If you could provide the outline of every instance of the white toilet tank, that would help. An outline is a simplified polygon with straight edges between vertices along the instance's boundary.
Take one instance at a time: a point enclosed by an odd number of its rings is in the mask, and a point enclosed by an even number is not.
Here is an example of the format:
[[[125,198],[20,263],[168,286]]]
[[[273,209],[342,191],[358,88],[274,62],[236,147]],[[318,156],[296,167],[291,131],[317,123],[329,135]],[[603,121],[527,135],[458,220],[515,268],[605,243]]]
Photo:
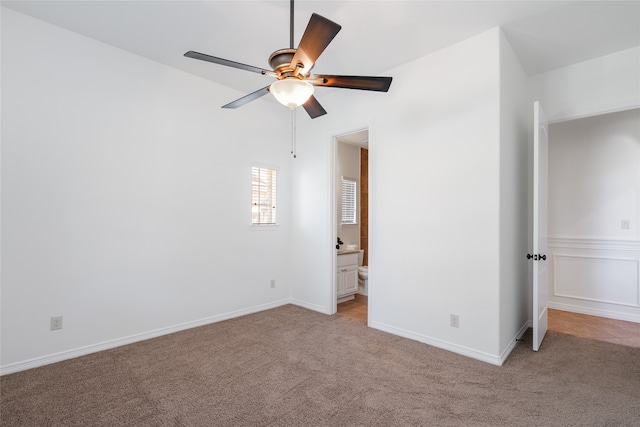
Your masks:
[[[368,266],[363,266],[364,250],[360,250],[358,254],[358,261],[359,265],[358,270],[358,285],[359,293],[364,295],[368,295]]]

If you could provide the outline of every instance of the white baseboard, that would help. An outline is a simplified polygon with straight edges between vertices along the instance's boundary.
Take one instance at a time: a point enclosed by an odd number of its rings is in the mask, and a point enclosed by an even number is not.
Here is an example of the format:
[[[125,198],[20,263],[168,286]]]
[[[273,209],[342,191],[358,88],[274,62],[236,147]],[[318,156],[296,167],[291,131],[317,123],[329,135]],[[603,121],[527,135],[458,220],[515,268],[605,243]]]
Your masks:
[[[44,356],[0,366],[0,376],[38,367],[98,352],[173,333],[246,315],[282,306],[291,303],[290,298],[269,303],[246,308],[172,326],[99,343]]]
[[[398,328],[377,322],[372,322],[370,326],[373,328],[395,335],[414,340],[420,342],[458,354],[484,362],[499,366],[504,362],[500,356],[490,354],[454,344]]]
[[[519,340],[530,327],[532,327],[532,321],[526,321],[517,333],[515,337],[514,337],[503,351],[500,356],[500,361],[501,359],[500,366],[504,363],[510,354],[517,344]]]
[[[331,315],[333,313],[330,313],[326,307],[318,305],[295,299],[292,299],[288,302],[290,303],[297,306],[325,314]]]
[[[600,309],[585,307],[575,305],[552,302],[548,302],[548,308],[571,312],[607,318],[618,320],[640,323],[640,314],[636,315]]]

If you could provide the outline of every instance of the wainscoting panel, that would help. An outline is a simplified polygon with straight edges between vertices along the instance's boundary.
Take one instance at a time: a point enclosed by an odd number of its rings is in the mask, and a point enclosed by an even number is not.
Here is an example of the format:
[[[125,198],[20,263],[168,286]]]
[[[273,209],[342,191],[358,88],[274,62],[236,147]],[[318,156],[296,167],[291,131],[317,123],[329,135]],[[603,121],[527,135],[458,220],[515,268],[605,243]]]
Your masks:
[[[554,295],[563,297],[597,301],[607,303],[625,305],[638,307],[638,261],[630,259],[618,259],[554,254],[553,262],[554,266],[553,272],[554,276],[553,281],[555,285]]]
[[[640,322],[640,242],[618,241],[612,240],[549,238],[549,245],[549,307],[629,321]]]

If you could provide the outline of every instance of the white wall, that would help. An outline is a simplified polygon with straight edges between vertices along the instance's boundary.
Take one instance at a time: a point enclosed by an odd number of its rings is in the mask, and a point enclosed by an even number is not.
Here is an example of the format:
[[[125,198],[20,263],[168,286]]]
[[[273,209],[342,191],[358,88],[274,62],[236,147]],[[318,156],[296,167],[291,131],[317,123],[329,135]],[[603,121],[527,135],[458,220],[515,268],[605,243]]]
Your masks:
[[[337,234],[345,244],[355,244],[360,245],[360,224],[352,225],[344,225],[341,223],[342,201],[341,181],[342,177],[351,178],[357,180],[357,208],[359,214],[359,209],[360,191],[359,187],[360,179],[360,148],[356,146],[338,142],[337,146],[336,171],[336,214]],[[358,213],[357,218],[360,217]]]
[[[560,121],[633,108],[640,107],[640,46],[530,77],[528,83],[531,101],[540,101],[543,108],[550,122]]]
[[[640,322],[640,284],[638,266],[640,259],[640,108],[554,124],[550,125],[549,164],[549,218],[550,258],[549,302],[550,307]],[[630,221],[628,230],[622,227],[622,220]]]
[[[508,165],[500,163],[501,132],[516,136],[521,130],[500,127],[500,31],[495,29],[390,71],[394,79],[388,94],[344,91],[318,98],[330,114],[314,121],[298,122],[302,135],[293,172],[293,198],[313,192],[318,197],[296,206],[293,230],[292,291],[295,297],[328,312],[331,299],[332,252],[327,249],[316,250],[317,245],[330,248],[332,207],[317,204],[332,190],[328,175],[332,163],[331,136],[369,126],[370,202],[370,326],[435,345],[493,363],[500,363],[504,345],[500,341],[500,215],[513,215],[502,202],[500,198],[500,173]],[[460,328],[452,328],[449,323],[451,313],[460,315]],[[510,312],[508,321],[519,322],[524,314]],[[513,157],[522,162],[521,153],[514,149]],[[508,71],[518,80],[517,71]]]
[[[237,92],[2,8],[2,262],[1,365],[5,373],[289,302],[290,176],[288,110],[258,101],[236,111],[219,109],[223,104],[242,95]],[[255,161],[279,166],[279,219],[282,225],[275,231],[250,232],[250,165]],[[64,315],[63,330],[49,331],[49,317]],[[276,289],[270,289],[270,279],[276,279]]]
[[[496,355],[498,351],[499,217],[499,65],[498,30],[492,30],[413,62],[395,71],[396,82],[384,108],[384,120],[377,121],[375,155],[371,163],[375,180],[375,219],[371,232],[376,237],[373,278],[375,317],[375,327],[436,343],[444,343],[459,352],[469,351],[476,357]],[[451,313],[460,316],[460,328],[452,328],[449,323]],[[415,90],[416,81],[422,87]]]
[[[640,236],[638,221],[640,217],[640,109],[625,111],[559,123],[550,125],[549,166],[549,179],[552,184],[549,189],[549,236],[556,238],[577,238],[623,240],[638,240]],[[620,222],[625,219],[630,221],[630,229],[622,229]]]
[[[523,74],[498,28],[389,71],[395,79],[388,94],[318,88],[317,96],[330,114],[311,121],[299,111],[298,158],[289,163],[289,112],[258,101],[232,112],[218,107],[242,94],[2,8],[2,369],[3,373],[288,302],[331,314],[336,297],[332,293],[335,256],[335,153],[332,137],[365,128],[370,129],[370,326],[494,363],[502,363],[522,319],[521,267],[512,264],[523,241],[518,232],[521,147],[515,142],[522,133],[518,88]],[[530,78],[530,98],[541,99],[553,121],[639,105],[638,52],[634,49]],[[253,232],[249,230],[249,167],[253,161],[279,166],[279,214],[282,225],[275,231]],[[50,333],[48,323],[51,315],[64,315],[64,329]],[[449,327],[449,314],[460,315],[460,328]],[[589,83],[595,89],[586,100],[583,93]],[[276,278],[278,286],[270,290],[269,281]]]
[[[335,293],[331,291],[335,273],[335,220],[335,191],[331,191],[335,181],[335,161],[336,155],[330,133],[322,129],[322,124],[328,120],[328,115],[312,120],[302,111],[298,110],[298,133],[297,156],[292,163],[291,198],[297,202],[292,204],[291,219],[291,298],[295,304],[314,310],[329,314],[335,313]],[[326,107],[330,104],[323,98],[319,100]],[[316,133],[307,133],[312,129],[316,129]]]
[[[528,218],[528,123],[530,110],[527,104],[526,84],[527,77],[516,55],[505,36],[501,33],[500,42],[500,211],[500,354],[508,354],[515,345],[515,338],[521,333],[528,323],[529,299],[530,289],[528,285],[528,263],[525,257],[529,235]]]

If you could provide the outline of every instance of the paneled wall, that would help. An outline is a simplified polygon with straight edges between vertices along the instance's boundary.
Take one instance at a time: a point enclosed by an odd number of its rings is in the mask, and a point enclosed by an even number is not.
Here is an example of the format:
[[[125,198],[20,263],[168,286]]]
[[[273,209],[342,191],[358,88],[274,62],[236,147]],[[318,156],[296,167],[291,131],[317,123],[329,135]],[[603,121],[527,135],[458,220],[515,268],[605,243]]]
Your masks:
[[[618,240],[578,239],[549,239],[549,306],[553,308],[629,321],[640,322],[640,299],[639,260],[640,246],[637,242],[626,242]]]
[[[640,243],[638,225],[640,218],[640,109],[621,112],[554,124],[550,128],[549,169],[549,268],[549,307],[619,319],[640,322],[640,284],[639,273]]]

